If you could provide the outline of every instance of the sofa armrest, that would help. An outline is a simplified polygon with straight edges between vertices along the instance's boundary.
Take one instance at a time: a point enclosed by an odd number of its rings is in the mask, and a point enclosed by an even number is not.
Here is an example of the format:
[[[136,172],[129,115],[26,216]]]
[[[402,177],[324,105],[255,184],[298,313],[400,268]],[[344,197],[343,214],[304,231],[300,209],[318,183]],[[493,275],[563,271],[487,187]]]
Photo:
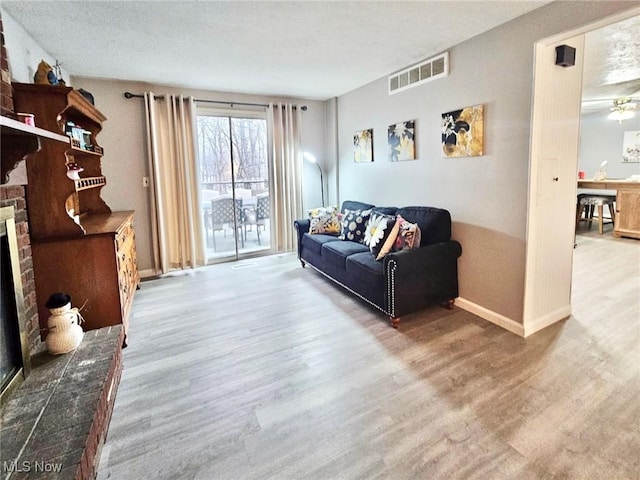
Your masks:
[[[300,254],[302,249],[301,244],[303,235],[309,231],[310,227],[310,219],[299,219],[294,221],[294,226],[296,230],[297,234],[297,251],[298,257],[300,260]]]
[[[394,317],[423,307],[429,300],[437,297],[443,300],[455,299],[458,295],[457,259],[462,253],[461,245],[454,240],[429,245],[416,249],[404,250],[387,254],[384,258],[384,271],[387,278],[387,298],[389,303],[388,308]]]

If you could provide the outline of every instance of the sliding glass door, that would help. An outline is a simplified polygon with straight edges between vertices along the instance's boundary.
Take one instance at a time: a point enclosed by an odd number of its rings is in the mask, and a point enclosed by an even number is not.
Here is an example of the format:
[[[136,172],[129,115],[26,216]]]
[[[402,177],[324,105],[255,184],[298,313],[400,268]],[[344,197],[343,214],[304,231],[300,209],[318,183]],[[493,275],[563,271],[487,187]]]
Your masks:
[[[206,114],[199,113],[197,120],[198,149],[200,166],[201,206],[208,258],[212,260],[235,258],[248,254],[268,251],[270,247],[270,206],[266,119],[262,117],[234,115]]]

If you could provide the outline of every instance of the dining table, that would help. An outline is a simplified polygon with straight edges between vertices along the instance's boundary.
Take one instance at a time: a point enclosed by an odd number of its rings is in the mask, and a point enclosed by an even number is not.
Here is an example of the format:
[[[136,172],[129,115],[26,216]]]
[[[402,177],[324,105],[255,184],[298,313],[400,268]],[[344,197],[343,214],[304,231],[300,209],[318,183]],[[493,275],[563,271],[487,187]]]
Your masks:
[[[616,237],[626,237],[640,239],[640,180],[632,179],[611,178],[597,179],[578,179],[577,184],[578,189],[614,190],[617,192],[615,206],[616,213],[613,234]]]

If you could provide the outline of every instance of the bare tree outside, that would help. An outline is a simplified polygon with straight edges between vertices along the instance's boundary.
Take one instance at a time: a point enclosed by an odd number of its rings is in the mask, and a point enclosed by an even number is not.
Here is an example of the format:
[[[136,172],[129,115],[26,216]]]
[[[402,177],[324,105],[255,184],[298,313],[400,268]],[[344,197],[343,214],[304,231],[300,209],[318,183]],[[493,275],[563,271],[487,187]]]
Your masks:
[[[200,173],[201,203],[203,224],[208,258],[214,258],[270,250],[270,206],[268,177],[268,152],[266,119],[202,115],[197,117],[197,144]]]
[[[251,189],[253,195],[267,191],[268,187],[266,120],[262,119],[244,118],[233,118],[209,116],[197,116],[197,125],[198,145],[202,188],[216,191],[223,195],[231,192],[232,173],[231,168],[231,148],[233,148],[233,172],[237,188]]]

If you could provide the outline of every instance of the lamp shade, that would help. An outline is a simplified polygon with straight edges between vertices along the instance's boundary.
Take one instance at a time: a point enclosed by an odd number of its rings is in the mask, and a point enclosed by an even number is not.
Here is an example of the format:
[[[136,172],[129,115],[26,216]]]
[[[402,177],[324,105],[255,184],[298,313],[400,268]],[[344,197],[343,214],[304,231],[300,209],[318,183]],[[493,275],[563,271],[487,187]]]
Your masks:
[[[620,122],[633,118],[635,114],[632,110],[628,109],[615,109],[606,117],[611,120],[616,120]]]

